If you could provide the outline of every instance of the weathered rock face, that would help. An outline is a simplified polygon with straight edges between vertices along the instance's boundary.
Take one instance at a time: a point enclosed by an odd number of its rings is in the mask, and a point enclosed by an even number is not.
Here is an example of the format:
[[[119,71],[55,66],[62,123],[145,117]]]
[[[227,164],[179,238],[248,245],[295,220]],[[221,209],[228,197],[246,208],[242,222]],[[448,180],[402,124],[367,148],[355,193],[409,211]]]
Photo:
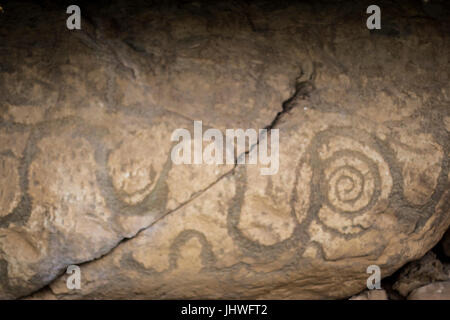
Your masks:
[[[429,284],[423,287],[421,287],[413,291],[408,298],[408,300],[450,300],[450,281],[443,282],[438,282]]]
[[[388,300],[388,297],[386,291],[381,289],[382,290],[367,290],[360,294],[352,297],[350,300]]]
[[[378,265],[386,277],[405,263],[423,256],[442,236],[450,224],[449,134],[450,130],[449,44],[449,21],[405,2],[382,10],[386,28],[371,33],[365,26],[365,5],[281,4],[258,2],[250,5],[190,3],[131,6],[124,2],[104,8],[82,4],[82,31],[70,31],[65,28],[65,9],[17,3],[6,10],[0,21],[0,111],[0,298],[24,297],[49,284],[48,288],[33,297],[46,298],[344,298],[365,289],[368,265]],[[262,128],[269,126],[279,129],[279,171],[273,175],[260,175],[261,165],[175,165],[170,158],[173,131],[178,128],[193,130],[193,120],[201,120],[207,128]],[[63,273],[70,264],[81,264],[82,285],[80,290],[68,290]],[[449,8],[442,4],[441,13]]]
[[[433,252],[428,252],[421,260],[413,262],[405,267],[400,274],[399,278],[393,286],[393,289],[397,290],[402,296],[407,297],[412,291],[429,283],[441,281],[445,281],[450,279],[450,274],[448,274],[441,262],[436,257]]]

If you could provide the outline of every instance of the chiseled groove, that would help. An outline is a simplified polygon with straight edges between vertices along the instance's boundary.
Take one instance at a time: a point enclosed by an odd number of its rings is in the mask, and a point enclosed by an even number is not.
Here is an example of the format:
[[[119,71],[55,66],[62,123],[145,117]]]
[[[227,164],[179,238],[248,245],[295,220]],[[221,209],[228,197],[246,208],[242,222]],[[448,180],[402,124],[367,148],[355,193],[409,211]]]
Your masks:
[[[133,235],[129,237],[125,237],[121,239],[106,253],[98,257],[92,259],[77,263],[78,267],[91,262],[99,260],[110,254],[122,244],[137,237],[142,233],[150,228],[167,216],[179,210],[197,198],[215,185],[228,175],[233,175],[237,166],[237,160],[242,154],[240,156],[235,158],[235,162],[234,167],[222,175],[203,189],[196,192],[187,200],[175,208],[165,213],[155,220],[149,225],[141,228]],[[269,130],[275,127],[283,115],[287,113],[295,107],[294,101],[308,97],[312,90],[311,81],[311,76],[307,80],[297,83],[295,93],[288,99],[282,103],[282,110],[278,112],[272,121],[265,128]],[[16,298],[18,299],[25,299],[47,287],[55,280],[64,274],[65,270],[68,266],[65,266],[62,272],[54,277],[51,281],[27,295]],[[253,148],[259,144],[259,138],[255,145],[249,147],[249,150],[243,153],[246,154]]]

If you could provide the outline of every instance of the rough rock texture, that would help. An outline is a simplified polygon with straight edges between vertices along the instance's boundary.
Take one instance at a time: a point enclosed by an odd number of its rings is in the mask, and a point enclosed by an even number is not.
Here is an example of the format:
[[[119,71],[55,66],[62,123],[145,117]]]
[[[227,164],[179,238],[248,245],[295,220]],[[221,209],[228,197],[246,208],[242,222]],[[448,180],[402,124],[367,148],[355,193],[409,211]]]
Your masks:
[[[386,291],[382,289],[378,289],[380,290],[366,290],[363,292],[350,298],[349,300],[388,300],[388,297]]]
[[[450,11],[443,1],[438,11],[407,2],[386,5],[383,10],[384,29],[370,32],[365,25],[367,2],[339,4],[260,1],[250,3],[160,2],[130,4],[125,1],[110,5],[82,4],[82,31],[70,31],[65,28],[65,7],[17,2],[5,7],[0,20],[0,217],[0,298],[19,298],[50,284],[34,298],[345,298],[365,289],[368,265],[380,265],[383,277],[391,274],[407,262],[420,258],[437,243],[450,224],[450,150],[449,23],[442,15]],[[193,129],[193,120],[202,120],[204,128],[261,128],[270,126],[280,130],[280,169],[275,176],[260,176],[261,165],[175,165],[170,161],[171,133],[177,128]],[[63,273],[70,264],[81,264],[82,289],[68,291]]]
[[[409,293],[415,289],[423,286],[432,282],[449,280],[450,278],[445,269],[442,263],[438,260],[433,252],[428,252],[421,260],[412,262],[401,271],[399,278],[393,286],[393,289],[397,290],[402,296],[407,297]]]
[[[408,297],[408,300],[450,300],[450,280],[445,282],[438,282],[432,283],[414,290]]]

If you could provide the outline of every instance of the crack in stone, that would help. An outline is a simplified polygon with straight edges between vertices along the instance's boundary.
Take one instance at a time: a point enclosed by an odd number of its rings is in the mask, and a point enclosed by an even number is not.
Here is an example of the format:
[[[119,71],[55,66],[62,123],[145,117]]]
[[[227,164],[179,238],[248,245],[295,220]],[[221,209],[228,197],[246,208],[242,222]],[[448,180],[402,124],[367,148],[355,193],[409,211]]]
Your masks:
[[[169,215],[172,214],[181,209],[206,192],[226,177],[234,174],[238,164],[237,162],[240,157],[248,153],[259,144],[260,139],[258,136],[258,141],[245,152],[238,157],[235,157],[235,162],[233,168],[219,177],[204,188],[196,192],[187,200],[175,208],[167,212],[159,217],[149,225],[142,227],[131,236],[120,239],[109,251],[102,255],[86,261],[75,264],[78,266],[82,266],[91,262],[97,261],[114,252],[121,245],[135,238],[147,230],[153,227],[157,223]],[[314,90],[313,81],[314,70],[305,71],[303,69],[302,72],[296,80],[295,91],[293,95],[282,103],[282,110],[278,112],[270,124],[265,127],[268,131],[276,127],[283,115],[288,114],[297,104],[300,100],[304,100],[308,98],[313,90]],[[33,295],[38,292],[47,288],[51,290],[50,285],[65,273],[68,266],[65,266],[51,281],[30,293],[16,299],[25,299]],[[309,62],[311,66],[313,64]]]

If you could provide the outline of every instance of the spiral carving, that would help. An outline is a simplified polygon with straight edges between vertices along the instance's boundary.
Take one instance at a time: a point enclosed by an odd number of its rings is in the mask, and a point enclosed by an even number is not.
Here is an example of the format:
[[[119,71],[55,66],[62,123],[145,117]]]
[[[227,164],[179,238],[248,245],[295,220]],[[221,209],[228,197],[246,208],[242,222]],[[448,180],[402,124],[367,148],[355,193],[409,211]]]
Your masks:
[[[311,164],[316,169],[315,174],[318,180],[319,191],[314,200],[321,205],[317,213],[319,220],[328,227],[344,234],[356,234],[368,228],[374,219],[373,215],[383,211],[388,203],[388,198],[393,186],[393,181],[390,166],[378,148],[374,137],[364,131],[346,128],[328,130],[318,134],[313,142],[310,150]]]
[[[236,201],[241,204],[239,211],[231,210],[229,217],[229,233],[251,255],[258,256],[257,252],[265,252],[260,258],[268,257],[268,253],[275,255],[294,247],[301,251],[310,238],[309,229],[312,223],[321,225],[324,229],[339,237],[355,237],[370,228],[376,219],[376,215],[386,211],[394,184],[394,177],[401,179],[401,175],[392,173],[391,152],[386,145],[369,132],[352,127],[331,127],[316,133],[309,141],[308,145],[301,154],[299,163],[286,165],[285,171],[295,172],[296,180],[291,189],[291,201],[290,209],[282,209],[279,205],[272,215],[280,216],[279,210],[286,210],[285,217],[297,217],[289,220],[291,225],[285,227],[285,232],[278,231],[280,241],[265,245],[260,241],[268,238],[257,233],[257,231],[249,232],[255,223],[246,223],[249,210],[254,214],[260,209],[263,219],[271,208],[258,209],[260,201],[253,201],[254,195],[265,178],[252,174],[251,169],[241,168],[247,180],[242,185],[242,195],[237,194]],[[278,198],[273,203],[282,203],[286,200]],[[286,182],[278,182],[280,187],[287,187]],[[387,154],[390,159],[384,159]],[[264,228],[261,232],[268,232]]]
[[[349,213],[364,210],[374,202],[379,189],[380,177],[378,172],[370,170],[370,164],[371,160],[366,156],[358,154],[358,158],[352,158],[345,154],[337,154],[334,159],[330,160],[324,173],[324,178],[321,187],[323,195],[326,195],[327,203],[333,210],[345,213]]]

